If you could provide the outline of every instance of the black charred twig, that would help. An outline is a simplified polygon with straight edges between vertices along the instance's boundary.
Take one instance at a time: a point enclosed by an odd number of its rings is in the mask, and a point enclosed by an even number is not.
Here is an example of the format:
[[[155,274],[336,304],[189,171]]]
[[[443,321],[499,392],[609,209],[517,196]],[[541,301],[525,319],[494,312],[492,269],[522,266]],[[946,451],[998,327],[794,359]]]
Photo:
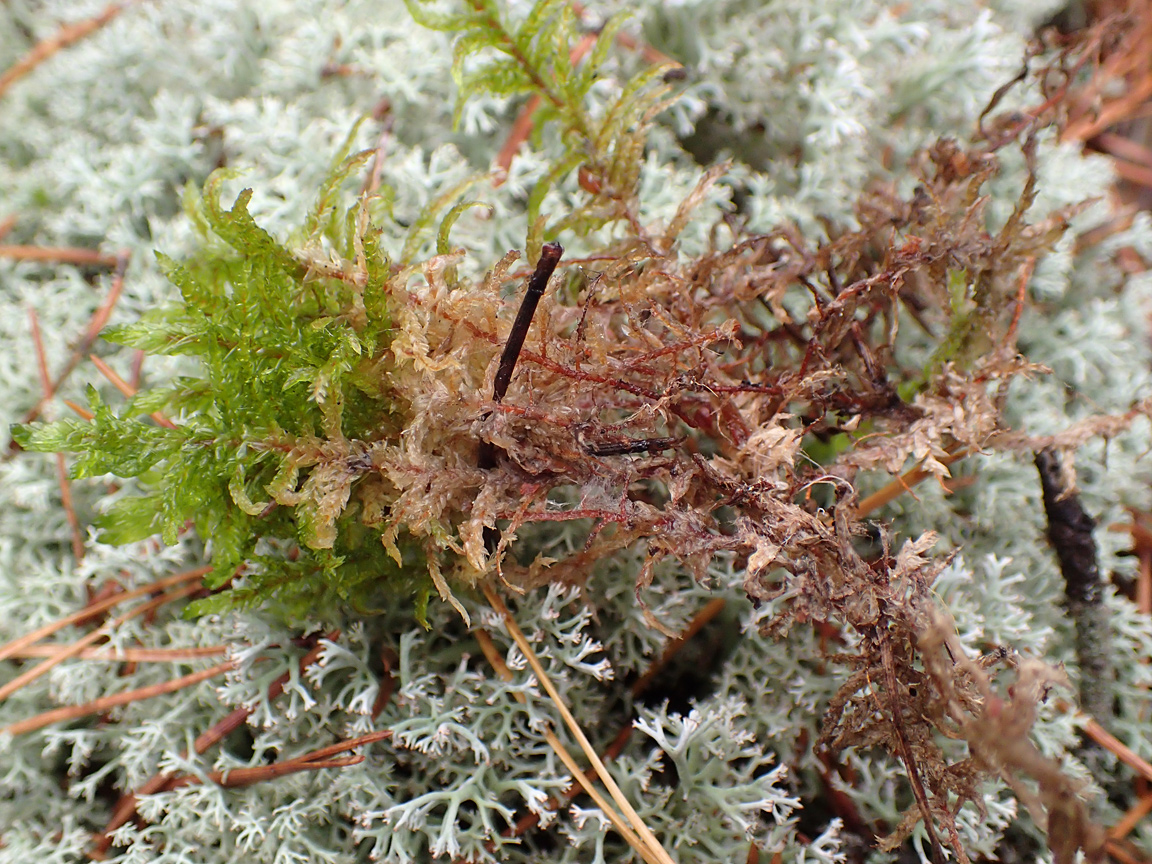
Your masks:
[[[562,245],[553,242],[544,245],[535,270],[529,280],[526,293],[507,338],[494,381],[493,398],[494,402],[501,402],[505,396],[538,304],[563,253]],[[494,469],[496,462],[495,446],[489,441],[481,441],[478,453],[478,466],[483,469]]]
[[[1110,689],[1109,627],[1106,610],[1102,603],[1102,586],[1097,560],[1097,548],[1092,534],[1096,523],[1084,510],[1077,494],[1065,488],[1060,457],[1056,450],[1046,449],[1035,454],[1035,462],[1041,479],[1043,499],[1048,523],[1048,537],[1056,554],[1064,580],[1068,607],[1076,628],[1076,648],[1080,671],[1080,699],[1082,709],[1095,718],[1105,720],[1112,715]]]

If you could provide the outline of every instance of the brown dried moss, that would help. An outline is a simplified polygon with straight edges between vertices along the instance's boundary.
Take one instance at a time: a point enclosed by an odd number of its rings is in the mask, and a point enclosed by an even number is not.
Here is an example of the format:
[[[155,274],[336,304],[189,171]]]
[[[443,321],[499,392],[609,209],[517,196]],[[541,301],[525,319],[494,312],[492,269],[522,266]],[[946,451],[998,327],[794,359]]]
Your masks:
[[[636,588],[639,600],[657,562],[670,556],[699,578],[716,553],[735,553],[746,563],[746,590],[753,599],[788,598],[769,630],[783,632],[794,621],[815,620],[853,629],[860,637],[858,652],[839,658],[851,671],[826,717],[823,747],[883,747],[906,765],[918,802],[884,845],[892,849],[923,818],[940,861],[944,842],[965,862],[953,817],[966,801],[981,807],[980,779],[1002,776],[1026,805],[1073,829],[1052,836],[1058,860],[1070,860],[1078,848],[1095,858],[1102,846],[1071,781],[1027,740],[1038,702],[1060,674],[1005,652],[978,662],[969,658],[929,592],[944,561],[925,557],[935,538],[929,533],[893,552],[885,533],[882,555],[865,561],[853,543],[866,529],[857,510],[856,478],[865,470],[900,471],[912,462],[942,480],[955,454],[1022,443],[1004,425],[1000,408],[1010,379],[1041,371],[1015,352],[1015,332],[1032,268],[1062,235],[1076,206],[1029,223],[1035,188],[1035,123],[1018,123],[1029,176],[1008,222],[993,232],[986,217],[986,184],[998,173],[997,151],[1011,136],[969,150],[945,139],[920,155],[920,183],[910,200],[878,187],[858,204],[859,229],[813,244],[788,227],[766,235],[735,234],[734,242],[690,260],[677,255],[674,243],[694,204],[720,173],[711,171],[668,229],[632,235],[605,252],[590,280],[563,262],[540,306],[511,387],[502,401],[490,398],[513,307],[500,293],[520,279],[512,252],[478,285],[462,287],[445,278],[457,257],[433,258],[410,284],[391,286],[397,307],[391,392],[410,409],[400,440],[375,444],[367,451],[377,475],[366,510],[387,521],[386,544],[402,529],[424,540],[441,593],[496,575],[518,589],[554,581],[581,583],[597,561],[638,544],[647,554]],[[527,523],[590,519],[584,547],[564,559],[518,563],[509,553]],[[937,348],[924,368],[905,368],[894,346],[900,326],[918,326],[935,337]],[[994,692],[986,665],[1015,665],[1018,678],[1008,696]],[[830,442],[822,463],[800,458],[802,443]],[[966,740],[968,756],[950,763],[940,740]],[[479,448],[497,455],[491,468],[478,467]]]

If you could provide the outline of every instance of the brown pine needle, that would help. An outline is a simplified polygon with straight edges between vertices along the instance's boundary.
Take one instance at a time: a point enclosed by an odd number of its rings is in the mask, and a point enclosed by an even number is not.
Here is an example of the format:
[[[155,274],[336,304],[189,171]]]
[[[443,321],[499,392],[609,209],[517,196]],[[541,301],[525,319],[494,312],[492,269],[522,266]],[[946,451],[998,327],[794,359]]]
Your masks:
[[[78,622],[89,619],[112,607],[139,597],[165,590],[173,586],[197,579],[209,573],[212,567],[205,566],[176,574],[129,591],[117,594],[90,605],[79,611],[41,627],[0,647],[0,661],[14,656],[25,649],[63,629]]]
[[[861,518],[893,501],[912,489],[916,485],[932,474],[920,466],[907,472],[894,480],[881,489],[861,500],[856,509],[856,518]],[[971,451],[965,448],[959,448],[938,461],[948,466],[971,454]]]
[[[126,381],[100,358],[95,355],[89,355],[89,359],[102,375],[127,398],[133,397],[137,392],[135,388]],[[158,411],[150,415],[157,424],[166,428],[176,429],[177,425],[168,419]]]
[[[128,398],[132,397],[136,394],[136,390],[129,385],[126,381],[99,357],[91,353],[88,358],[101,374],[123,395]]]
[[[505,180],[509,169],[517,151],[528,140],[534,125],[533,118],[541,103],[541,97],[535,93],[527,101],[515,120],[509,136],[496,157],[495,163],[499,169],[492,186],[500,186]],[[585,35],[570,51],[569,61],[574,67],[596,43],[597,35],[591,33]]]
[[[38,43],[23,57],[5,71],[0,77],[0,98],[4,95],[14,82],[28,74],[39,65],[56,53],[103,27],[121,13],[127,4],[121,3],[112,3],[99,14],[91,18],[63,26],[52,36]]]
[[[1092,740],[1115,755],[1122,762],[1132,768],[1140,775],[1148,780],[1152,780],[1152,765],[1138,755],[1105,729],[1098,721],[1082,712],[1079,716],[1084,733]]]
[[[540,105],[541,100],[539,95],[533,94],[518,114],[507,139],[496,157],[495,164],[500,170],[496,172],[493,182],[494,188],[502,185],[505,181],[512,162],[517,152],[531,134],[534,124],[534,115]]]
[[[505,605],[489,585],[484,585],[483,589],[486,599],[501,616],[510,634],[528,661],[541,684],[552,700],[569,730],[595,769],[600,779],[634,830],[644,842],[643,848],[647,848],[660,864],[673,864],[672,859],[640,818],[607,770],[572,714]]]
[[[22,245],[0,245],[0,258],[7,258],[15,260],[70,264],[81,266],[116,267],[118,262],[117,256],[83,248],[67,247],[45,247]]]
[[[1147,795],[1141,799],[1125,813],[1123,817],[1107,832],[1110,839],[1119,839],[1124,837],[1134,829],[1152,810],[1152,795]]]
[[[112,844],[111,833],[135,815],[139,796],[170,790],[178,778],[170,773],[158,773],[135,790],[121,796],[105,829],[97,838],[89,853],[90,858],[102,858]],[[235,709],[195,739],[192,749],[197,755],[201,755],[244,724],[252,712],[252,708],[241,707]],[[285,672],[272,681],[267,690],[267,699],[272,700],[279,696],[290,679],[290,674]],[[298,667],[301,674],[319,658],[323,647],[318,643],[299,660]],[[334,641],[339,638],[340,630],[335,630],[324,635],[323,640]]]
[[[1017,332],[1027,294],[1027,287],[1032,277],[1036,263],[1036,256],[1029,256],[1021,265],[1018,272],[1016,299],[1010,324],[1003,345],[1014,345]]]
[[[366,757],[359,755],[337,759],[330,758],[354,748],[389,738],[392,730],[381,730],[331,745],[301,756],[268,765],[255,767],[244,767],[208,772],[207,779],[225,788],[233,788],[251,785],[302,771],[344,767],[362,762]],[[171,781],[165,788],[171,789],[204,783],[204,779],[194,775],[184,775]]]
[[[1136,602],[1138,610],[1147,615],[1152,613],[1152,553],[1145,549],[1140,555],[1140,569],[1137,582]]]
[[[56,453],[55,459],[58,482],[61,494],[61,504],[70,528],[72,549],[75,561],[80,561],[84,554],[84,538],[74,506],[64,453]],[[54,386],[50,376],[38,318],[35,308],[29,305],[28,309],[30,328],[37,359],[38,370],[42,388],[44,400],[50,400],[54,394]]]
[[[82,358],[89,353],[92,345],[107,323],[123,291],[124,279],[130,259],[129,252],[122,252],[117,256],[116,265],[108,295],[93,315],[86,329],[61,370],[52,381],[51,391],[55,393],[59,391],[63,383],[75,369]],[[37,419],[43,411],[48,399],[43,397],[22,419],[21,423],[30,423]]]
[[[1121,158],[1128,161],[1152,167],[1152,149],[1116,133],[1104,132],[1092,139],[1091,144],[1100,148],[1111,155]]]
[[[1152,77],[1147,77],[1137,83],[1122,97],[1109,102],[1091,115],[1069,125],[1060,136],[1062,140],[1077,139],[1082,141],[1090,139],[1113,126],[1129,118],[1133,112],[1152,97]]]
[[[23,687],[38,679],[66,660],[76,656],[93,643],[107,637],[114,629],[130,619],[147,613],[168,603],[190,595],[202,589],[198,584],[179,588],[148,601],[94,630],[63,649],[57,654],[23,673],[0,687],[0,701],[4,700]],[[122,599],[122,594],[115,599]]]
[[[676,64],[676,61],[646,43],[641,43],[626,33],[621,31],[616,34],[615,40],[617,44],[629,50],[638,52],[645,61],[653,65]],[[571,6],[576,15],[583,21],[585,12],[583,4],[572,1]]]
[[[652,664],[649,668],[632,686],[632,695],[639,695],[650,685],[652,681],[666,666],[680,649],[702,629],[710,621],[725,608],[726,602],[723,598],[714,598],[705,605],[694,617],[686,629],[676,638],[668,642],[661,657]]]
[[[33,306],[28,305],[28,312],[30,329],[36,354],[39,377],[41,382],[42,394],[46,399],[53,395],[54,391],[50,374],[48,370],[46,358],[38,316]]]
[[[72,401],[73,400],[63,399],[64,404],[68,407],[75,413],[83,419],[91,422],[95,417],[94,413]]]
[[[73,557],[76,562],[82,561],[85,551],[83,531],[75,511],[66,461],[63,453],[56,453],[55,458],[56,472],[61,495],[61,505],[65,512],[66,520],[69,524]]]
[[[231,660],[206,669],[161,683],[97,699],[81,705],[64,707],[48,711],[31,718],[11,724],[1,730],[14,736],[27,733],[59,722],[63,722],[91,714],[101,713],[112,708],[177,691],[224,673],[235,667],[236,661]]]
[[[217,645],[189,648],[112,648],[96,647],[86,648],[74,656],[78,659],[97,661],[122,662],[149,662],[182,663],[197,659],[221,656],[227,652],[227,646]],[[49,644],[29,646],[16,652],[11,656],[22,659],[54,657],[71,647]]]
[[[138,390],[141,381],[142,375],[143,364],[146,358],[146,353],[141,349],[137,349],[133,356],[132,368],[130,385],[134,390]]]
[[[1121,864],[1149,864],[1148,860],[1133,852],[1134,847],[1123,841],[1109,838],[1105,843],[1105,848],[1109,856]]]

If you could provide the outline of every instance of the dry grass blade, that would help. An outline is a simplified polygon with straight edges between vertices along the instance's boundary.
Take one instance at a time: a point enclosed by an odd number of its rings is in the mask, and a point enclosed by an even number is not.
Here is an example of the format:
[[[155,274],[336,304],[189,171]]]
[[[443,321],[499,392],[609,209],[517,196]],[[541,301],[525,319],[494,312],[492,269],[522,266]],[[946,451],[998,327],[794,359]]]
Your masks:
[[[177,691],[224,673],[235,667],[235,661],[227,661],[212,667],[161,683],[97,699],[84,704],[51,710],[27,719],[11,724],[0,731],[14,736],[37,730],[53,724],[104,711],[130,703]]]
[[[106,637],[118,626],[132,618],[145,614],[171,602],[188,596],[200,590],[199,584],[179,588],[148,601],[94,630],[62,650],[57,654],[23,673],[0,688],[0,701],[6,699],[18,690],[36,680],[66,660],[77,656],[87,647],[99,640]]]
[[[501,616],[510,634],[527,659],[538,679],[562,716],[566,725],[597,772],[598,776],[628,821],[657,861],[667,864],[673,864],[672,859],[640,818],[611,776],[552,682],[507,608],[490,586],[484,585],[483,589],[486,599]]]
[[[574,779],[593,800],[625,840],[648,864],[662,864],[667,860],[658,853],[668,854],[660,847],[653,849],[651,845],[632,831],[611,805],[592,784],[575,760],[551,730],[547,730],[545,734],[548,741]]]
[[[645,691],[657,675],[684,645],[727,605],[722,598],[715,598],[703,607],[692,620],[679,637],[669,642],[661,656],[653,661],[649,668],[631,687],[633,696],[638,696]],[[488,633],[477,629],[474,633],[484,654],[503,680],[512,681],[512,674],[500,656]],[[615,759],[621,753],[631,737],[632,725],[625,725],[602,753],[602,760]],[[521,836],[540,822],[540,812],[530,812],[523,815],[518,821],[503,832],[504,836]],[[558,798],[550,798],[546,806],[553,811],[558,811],[564,804],[573,800],[584,788],[578,780]],[[583,773],[589,781],[595,781],[595,773],[591,768]]]
[[[11,657],[64,628],[93,617],[119,604],[199,578],[210,572],[211,567],[205,566],[173,575],[138,588],[109,597],[92,604],[77,612],[43,626],[0,647],[0,661]]]
[[[644,842],[632,830],[621,816],[593,785],[588,775],[591,771],[582,770],[557,736],[550,729],[545,731],[546,740],[571,774],[577,786],[590,796],[621,837],[649,864],[660,864],[662,859],[657,858]],[[473,632],[485,656],[501,678],[506,681],[512,681],[513,675],[499,653],[487,632],[477,628]],[[516,694],[520,702],[526,701],[524,694]]]

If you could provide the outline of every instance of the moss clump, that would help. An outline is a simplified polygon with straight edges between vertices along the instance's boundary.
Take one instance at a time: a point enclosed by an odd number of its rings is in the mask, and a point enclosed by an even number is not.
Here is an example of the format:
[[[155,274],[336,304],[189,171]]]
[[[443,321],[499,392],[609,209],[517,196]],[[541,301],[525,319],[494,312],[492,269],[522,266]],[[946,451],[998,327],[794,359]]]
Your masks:
[[[390,557],[369,527],[382,518],[379,483],[362,482],[372,471],[372,446],[400,434],[406,406],[390,397],[386,377],[391,318],[385,288],[394,271],[367,222],[366,201],[342,212],[333,203],[347,177],[369,154],[339,160],[302,229],[298,249],[291,250],[264,231],[248,212],[251,190],[243,191],[229,210],[218,202],[224,173],[217,173],[188,205],[202,235],[199,254],[180,263],[158,256],[183,302],[150,312],[137,323],[105,330],[105,339],[151,353],[196,357],[199,373],[139,394],[115,412],[91,389],[92,422],[71,421],[17,428],[14,436],[26,449],[75,452],[74,477],[112,474],[138,480],[145,494],[120,498],[98,522],[105,542],[127,543],[159,533],[170,544],[190,524],[209,544],[214,568],[205,585],[217,589],[242,572],[238,587],[192,604],[191,615],[267,600],[295,619],[336,601],[363,609],[399,593],[425,604],[429,584],[419,551],[407,549],[407,560]],[[344,514],[344,531],[335,527]]]

